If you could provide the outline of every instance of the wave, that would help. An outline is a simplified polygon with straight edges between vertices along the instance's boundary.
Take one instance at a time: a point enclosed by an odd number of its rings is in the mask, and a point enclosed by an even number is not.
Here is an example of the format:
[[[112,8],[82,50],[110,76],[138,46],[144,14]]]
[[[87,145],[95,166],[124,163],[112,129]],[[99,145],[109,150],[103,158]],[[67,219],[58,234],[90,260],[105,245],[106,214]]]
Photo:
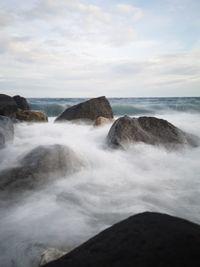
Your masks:
[[[41,104],[30,104],[31,109],[34,110],[40,110],[45,112],[49,117],[53,117],[57,116],[61,113],[68,107],[70,106],[66,104],[66,105],[55,104],[49,103],[43,103]]]
[[[114,116],[129,115],[133,116],[138,115],[153,115],[157,113],[163,113],[168,112],[168,113],[176,111],[181,112],[200,113],[200,97],[192,97],[190,98],[110,98],[109,100],[113,110]],[[49,117],[53,117],[57,116],[67,108],[71,106],[87,100],[86,98],[42,98],[44,99],[38,98],[30,98],[29,101],[31,108],[32,109],[45,111]]]

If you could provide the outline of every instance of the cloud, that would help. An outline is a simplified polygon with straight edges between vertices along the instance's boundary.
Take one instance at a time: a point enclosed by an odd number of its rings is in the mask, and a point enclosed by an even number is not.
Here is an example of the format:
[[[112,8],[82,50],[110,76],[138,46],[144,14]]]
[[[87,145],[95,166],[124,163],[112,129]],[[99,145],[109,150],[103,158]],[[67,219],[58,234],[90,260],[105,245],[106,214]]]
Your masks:
[[[124,4],[119,4],[117,5],[116,6],[116,10],[123,14],[131,16],[134,20],[139,20],[143,18],[144,14],[141,8],[136,7],[132,5]]]

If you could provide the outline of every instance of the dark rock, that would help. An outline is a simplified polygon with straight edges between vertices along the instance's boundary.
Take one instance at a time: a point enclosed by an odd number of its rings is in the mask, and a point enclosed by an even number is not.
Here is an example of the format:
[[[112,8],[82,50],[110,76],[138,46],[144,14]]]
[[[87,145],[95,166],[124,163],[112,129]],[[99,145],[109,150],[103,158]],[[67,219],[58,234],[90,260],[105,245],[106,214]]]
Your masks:
[[[188,221],[167,215],[156,213],[145,212],[131,217],[107,229],[72,251],[59,259],[45,265],[45,267],[123,267],[183,267],[199,266],[200,258],[200,226]]]
[[[3,170],[0,174],[0,189],[21,189],[27,188],[32,189],[37,185],[41,185],[45,183],[50,176],[57,174],[61,176],[73,172],[78,171],[83,165],[81,160],[69,147],[56,144],[57,145],[43,146],[39,146],[34,149],[21,159],[20,166],[11,169],[7,169]]]
[[[9,96],[4,94],[0,94],[0,115],[11,117],[15,118],[15,113],[17,110],[17,105],[13,98]]]
[[[46,114],[45,113],[40,111],[24,110],[18,109],[16,113],[16,119],[20,120],[18,121],[34,122],[48,122],[48,118]]]
[[[73,106],[68,108],[56,118],[56,121],[71,120],[75,120],[79,119],[90,120],[94,121],[96,118],[101,116],[103,117],[112,119],[113,117],[112,109],[106,97],[102,96],[103,97],[94,98],[82,103]]]
[[[28,103],[26,99],[25,98],[18,95],[14,96],[13,98],[16,103],[18,108],[22,110],[30,110],[29,104]]]
[[[126,143],[133,142],[143,142],[148,144],[157,145],[164,145],[168,148],[178,146],[176,145],[188,144],[193,146],[197,145],[197,141],[194,136],[187,134],[167,121],[162,119],[160,119],[153,117],[147,117],[131,118],[128,116],[124,116],[115,121],[110,130],[107,137],[108,143],[113,146],[119,146],[123,147]]]
[[[0,115],[0,148],[4,146],[7,142],[12,141],[14,137],[14,128],[12,120],[10,118],[3,116]]]

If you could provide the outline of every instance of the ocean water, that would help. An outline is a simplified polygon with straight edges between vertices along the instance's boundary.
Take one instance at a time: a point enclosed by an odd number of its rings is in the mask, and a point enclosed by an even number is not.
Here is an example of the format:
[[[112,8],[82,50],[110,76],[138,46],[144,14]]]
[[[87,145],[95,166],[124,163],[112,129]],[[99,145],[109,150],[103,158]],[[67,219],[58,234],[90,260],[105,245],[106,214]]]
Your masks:
[[[100,127],[69,122],[61,123],[53,123],[55,117],[66,107],[83,101],[83,99],[29,99],[32,108],[46,110],[50,116],[49,123],[34,124],[22,123],[15,125],[15,141],[0,152],[0,171],[6,168],[19,165],[19,160],[27,153],[39,145],[45,145],[60,144],[69,146],[83,162],[81,169],[77,172],[62,176],[54,175],[53,179],[43,187],[17,196],[16,201],[8,194],[0,203],[0,267],[35,267],[39,264],[40,256],[44,249],[52,247],[68,251],[75,247],[102,230],[123,219],[134,214],[145,211],[156,211],[169,214],[188,219],[200,224],[200,166],[199,162],[200,156],[200,147],[191,148],[187,147],[174,151],[169,151],[164,148],[141,143],[129,146],[126,150],[115,150],[109,149],[106,143],[106,136],[112,124]],[[110,100],[116,118],[126,114],[132,116],[150,115],[165,119],[183,130],[200,137],[200,98],[144,98],[118,99],[114,98]]]

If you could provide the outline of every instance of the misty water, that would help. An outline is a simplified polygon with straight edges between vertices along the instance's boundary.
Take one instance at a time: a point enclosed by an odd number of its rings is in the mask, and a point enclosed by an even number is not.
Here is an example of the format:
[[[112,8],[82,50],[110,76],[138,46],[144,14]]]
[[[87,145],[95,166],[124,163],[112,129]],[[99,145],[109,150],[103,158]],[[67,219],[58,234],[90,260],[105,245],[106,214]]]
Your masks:
[[[51,117],[49,123],[32,124],[22,123],[15,125],[15,138],[13,144],[10,144],[0,152],[0,170],[18,165],[19,160],[28,152],[39,145],[61,144],[69,146],[83,162],[79,171],[61,177],[56,175],[44,186],[35,190],[30,190],[18,196],[8,194],[0,203],[0,267],[33,267],[38,266],[41,254],[44,249],[52,247],[68,251],[75,247],[102,230],[131,215],[145,211],[156,211],[169,214],[188,219],[200,224],[200,147],[193,148],[189,147],[184,147],[178,150],[169,151],[162,147],[147,145],[141,143],[128,146],[126,150],[111,150],[106,143],[106,136],[112,124],[99,127],[82,123],[78,124],[68,122],[62,123],[54,123]],[[200,113],[171,110],[154,113],[155,116],[165,119],[187,132],[200,136]]]

